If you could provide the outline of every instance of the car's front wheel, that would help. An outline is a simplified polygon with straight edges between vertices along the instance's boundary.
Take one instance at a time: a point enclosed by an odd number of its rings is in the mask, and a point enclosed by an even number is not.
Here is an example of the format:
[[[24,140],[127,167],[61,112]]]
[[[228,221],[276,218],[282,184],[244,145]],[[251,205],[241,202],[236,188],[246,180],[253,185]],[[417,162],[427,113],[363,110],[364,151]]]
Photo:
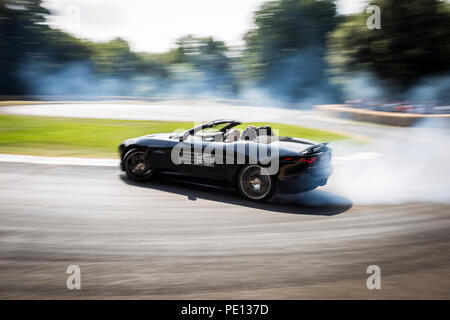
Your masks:
[[[149,179],[153,175],[153,171],[152,165],[147,153],[146,151],[136,149],[132,149],[126,153],[123,159],[124,163],[124,167],[127,177],[132,180],[140,181]]]
[[[238,188],[240,192],[245,198],[256,201],[265,201],[271,197],[275,189],[275,180],[273,176],[269,174],[267,170],[263,167],[255,164],[251,164],[243,167],[238,175]]]

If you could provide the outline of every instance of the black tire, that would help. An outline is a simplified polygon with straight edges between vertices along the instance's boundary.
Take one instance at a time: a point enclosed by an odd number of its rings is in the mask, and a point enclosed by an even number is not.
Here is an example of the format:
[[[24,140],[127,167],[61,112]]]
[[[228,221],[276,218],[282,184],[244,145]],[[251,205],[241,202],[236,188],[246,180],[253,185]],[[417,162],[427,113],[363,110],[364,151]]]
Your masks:
[[[154,171],[152,168],[150,159],[147,152],[142,150],[137,149],[133,149],[128,151],[123,158],[124,168],[127,176],[130,180],[141,181],[147,180],[153,175]]]
[[[273,175],[266,174],[266,175],[260,173],[263,171],[268,171],[265,168],[257,164],[250,164],[243,167],[240,171],[237,177],[237,183],[239,191],[244,198],[254,201],[264,201],[270,198],[273,194],[275,190],[275,184],[276,180]]]

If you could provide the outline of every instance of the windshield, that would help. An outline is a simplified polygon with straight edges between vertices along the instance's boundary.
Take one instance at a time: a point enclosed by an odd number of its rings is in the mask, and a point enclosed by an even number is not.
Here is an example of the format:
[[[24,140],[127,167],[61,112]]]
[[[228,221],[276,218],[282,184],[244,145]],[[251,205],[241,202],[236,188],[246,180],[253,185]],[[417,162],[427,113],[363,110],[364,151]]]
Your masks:
[[[170,137],[177,137],[179,138],[184,136],[186,140],[187,139],[191,139],[194,137],[214,137],[218,138],[223,136],[229,129],[241,124],[242,123],[232,120],[215,120],[217,121],[212,121],[193,128],[184,132],[178,134]]]
[[[207,127],[202,129],[195,132],[196,135],[203,135],[212,134],[220,132],[224,132],[224,129],[230,125],[229,121],[228,123],[223,123],[212,125],[211,127]]]

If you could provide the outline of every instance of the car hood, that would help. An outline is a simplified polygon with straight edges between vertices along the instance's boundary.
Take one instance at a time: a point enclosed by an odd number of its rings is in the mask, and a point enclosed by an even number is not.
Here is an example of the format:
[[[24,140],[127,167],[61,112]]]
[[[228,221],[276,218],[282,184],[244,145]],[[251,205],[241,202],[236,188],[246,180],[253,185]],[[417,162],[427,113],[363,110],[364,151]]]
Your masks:
[[[151,134],[140,137],[137,139],[154,139],[169,140],[172,135],[176,135],[173,133],[157,133],[155,134]]]
[[[168,144],[170,140],[174,140],[170,138],[173,134],[174,133],[158,133],[156,134],[151,134],[125,140],[122,144],[123,145],[128,146],[126,145],[136,144],[143,145],[143,146],[155,144],[163,146]]]

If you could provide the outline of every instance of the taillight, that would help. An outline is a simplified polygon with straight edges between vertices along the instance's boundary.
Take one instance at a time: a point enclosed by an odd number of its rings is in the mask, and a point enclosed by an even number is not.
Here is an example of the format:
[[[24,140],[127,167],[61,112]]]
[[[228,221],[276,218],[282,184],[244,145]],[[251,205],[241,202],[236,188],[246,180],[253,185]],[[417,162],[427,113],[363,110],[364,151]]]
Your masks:
[[[300,158],[300,162],[306,162],[310,164],[316,161],[317,157],[313,156],[315,157]]]
[[[303,162],[305,162],[310,164],[316,161],[317,157],[315,156],[311,157],[307,157],[297,158],[287,157],[280,159],[283,161]]]

